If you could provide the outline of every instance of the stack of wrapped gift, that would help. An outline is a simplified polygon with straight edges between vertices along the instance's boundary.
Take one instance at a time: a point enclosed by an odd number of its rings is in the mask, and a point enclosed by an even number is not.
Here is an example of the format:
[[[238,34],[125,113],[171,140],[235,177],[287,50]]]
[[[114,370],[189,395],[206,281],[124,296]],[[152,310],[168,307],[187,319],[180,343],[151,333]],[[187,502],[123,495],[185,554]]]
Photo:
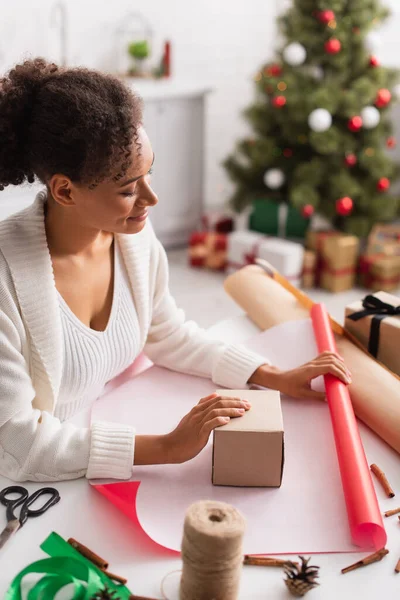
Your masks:
[[[395,290],[400,286],[400,256],[392,255],[378,254],[366,254],[360,257],[359,267],[360,283],[364,288],[376,291],[382,290],[387,292]]]
[[[345,312],[345,328],[357,338],[368,350],[371,354],[396,374],[400,376],[400,298],[382,291],[372,295],[366,296],[363,301],[358,301],[347,306]]]
[[[400,285],[400,225],[376,225],[373,229],[368,239],[367,251],[361,256],[359,265],[360,283],[363,287],[375,291],[382,290],[388,292],[397,289]]]
[[[317,261],[316,274],[317,284],[323,288],[332,292],[339,292],[350,289],[354,286],[356,275],[356,271],[359,248],[359,240],[356,236],[349,235],[334,231],[325,231],[321,232],[311,231],[307,233],[307,239],[306,244],[308,249],[317,253]]]
[[[207,268],[215,270],[225,270],[227,258],[227,235],[221,233],[207,232],[194,232],[190,237],[188,254],[190,266]]]
[[[266,260],[294,285],[300,285],[303,264],[304,250],[303,245],[286,240],[267,236],[253,231],[235,231],[228,237],[228,267],[231,272],[244,266],[255,263],[255,258],[260,258]]]
[[[368,238],[367,254],[370,255],[383,254],[389,256],[393,256],[395,255],[400,256],[400,225],[385,225],[381,224],[375,226],[372,230]]]

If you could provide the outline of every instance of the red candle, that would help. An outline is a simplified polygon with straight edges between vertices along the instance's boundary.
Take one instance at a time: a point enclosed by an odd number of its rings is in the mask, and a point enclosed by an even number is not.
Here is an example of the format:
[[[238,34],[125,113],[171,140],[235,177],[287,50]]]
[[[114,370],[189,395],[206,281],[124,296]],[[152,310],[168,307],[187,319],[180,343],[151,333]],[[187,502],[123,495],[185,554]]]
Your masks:
[[[364,548],[373,547],[378,550],[384,547],[387,539],[372,480],[359,432],[350,397],[348,387],[335,376],[329,374],[324,377],[328,402],[332,424],[343,488],[352,538],[355,544]],[[336,344],[326,308],[321,304],[315,304],[311,309],[311,315],[315,337],[319,352],[329,351],[337,353]]]

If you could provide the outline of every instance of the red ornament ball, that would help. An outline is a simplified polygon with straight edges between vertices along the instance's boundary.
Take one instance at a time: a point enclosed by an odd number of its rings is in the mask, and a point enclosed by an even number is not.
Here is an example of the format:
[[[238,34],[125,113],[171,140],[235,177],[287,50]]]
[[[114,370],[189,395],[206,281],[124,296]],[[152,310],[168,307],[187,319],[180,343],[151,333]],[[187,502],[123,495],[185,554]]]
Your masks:
[[[382,88],[378,91],[378,93],[375,101],[375,105],[379,108],[382,108],[388,105],[391,99],[391,93],[388,89]]]
[[[277,77],[281,75],[282,73],[282,67],[278,64],[274,64],[270,66],[270,69],[269,69],[272,76]]]
[[[376,67],[380,66],[380,63],[377,57],[373,55],[370,57],[369,64],[372,67]]]
[[[293,156],[293,150],[290,148],[285,148],[283,151],[283,156],[287,158],[289,158]]]
[[[383,177],[379,179],[376,186],[378,191],[383,192],[387,191],[390,187],[390,181],[388,178],[384,177]]]
[[[314,207],[310,204],[306,204],[308,205],[303,206],[302,211],[302,216],[305,218],[311,218],[311,217],[314,213]]]
[[[334,38],[333,38],[329,40],[324,44],[325,49],[328,54],[337,54],[341,49],[341,43],[338,39]]]
[[[396,139],[395,137],[391,136],[386,140],[386,143],[387,147],[391,149],[396,147],[397,144]]]
[[[344,161],[346,165],[346,166],[351,167],[355,166],[357,163],[357,157],[355,154],[351,153],[347,154],[346,155]]]
[[[348,120],[348,129],[353,132],[356,132],[360,130],[363,124],[362,118],[359,116],[355,116]]]
[[[352,212],[353,208],[353,200],[349,197],[344,197],[342,198],[337,200],[336,205],[336,210],[339,215],[343,216],[347,216]]]
[[[277,96],[275,96],[272,100],[272,104],[277,108],[281,108],[281,107],[285,106],[287,101],[285,96],[281,95]]]
[[[324,24],[327,24],[335,19],[335,15],[334,11],[330,10],[324,10],[317,13],[317,17],[320,22]]]

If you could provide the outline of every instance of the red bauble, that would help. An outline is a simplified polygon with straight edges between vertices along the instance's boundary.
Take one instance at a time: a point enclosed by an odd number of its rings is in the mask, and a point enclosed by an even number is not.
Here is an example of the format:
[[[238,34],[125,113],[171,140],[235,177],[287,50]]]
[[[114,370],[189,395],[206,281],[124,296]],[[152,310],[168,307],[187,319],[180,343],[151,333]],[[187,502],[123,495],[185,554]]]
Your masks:
[[[277,96],[276,96],[272,99],[272,103],[275,107],[279,108],[284,107],[287,101],[285,96],[281,95]]]
[[[352,212],[353,208],[353,200],[349,197],[344,197],[336,201],[336,210],[339,215],[343,216],[347,216]]]
[[[303,206],[302,211],[302,216],[305,218],[310,218],[314,213],[314,207],[310,204],[306,204],[308,205]]]
[[[290,148],[285,148],[283,151],[283,156],[287,158],[289,158],[293,156],[293,150]]]
[[[348,129],[353,132],[356,132],[360,130],[363,124],[362,118],[359,116],[355,116],[348,120]]]
[[[328,54],[335,54],[341,51],[341,43],[338,39],[334,38],[333,38],[329,40],[324,44],[325,49]]]
[[[382,88],[378,91],[378,93],[375,101],[375,105],[379,108],[382,108],[388,105],[391,99],[391,93],[388,89]]]
[[[277,77],[281,75],[283,70],[281,66],[278,64],[273,64],[264,68],[264,74],[269,77],[274,76],[272,77]]]
[[[357,157],[355,154],[351,153],[347,154],[346,155],[344,161],[346,165],[346,166],[351,167],[355,166],[357,163]]]
[[[282,73],[282,68],[280,65],[276,64],[270,66],[270,72],[272,76],[277,77],[281,75]]]
[[[396,147],[397,144],[396,139],[395,137],[391,136],[386,140],[386,143],[387,147],[391,149]]]
[[[369,63],[370,66],[372,67],[376,67],[380,66],[380,63],[377,57],[372,55],[370,58]]]
[[[390,181],[388,178],[384,177],[383,177],[379,179],[376,186],[378,191],[383,192],[387,191],[390,187]]]
[[[324,10],[317,13],[317,17],[320,22],[324,24],[327,24],[335,19],[335,13],[331,10]]]

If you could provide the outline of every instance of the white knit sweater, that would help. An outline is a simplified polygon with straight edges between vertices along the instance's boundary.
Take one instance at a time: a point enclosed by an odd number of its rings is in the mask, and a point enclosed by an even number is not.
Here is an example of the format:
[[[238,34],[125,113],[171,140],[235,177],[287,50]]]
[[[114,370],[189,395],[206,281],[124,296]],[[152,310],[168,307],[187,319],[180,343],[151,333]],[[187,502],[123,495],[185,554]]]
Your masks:
[[[63,373],[63,342],[60,310],[51,259],[47,243],[44,220],[45,193],[40,193],[31,206],[0,223],[0,473],[14,480],[53,481],[80,477],[128,479],[131,475],[134,453],[134,428],[110,423],[96,423],[90,428],[78,428],[67,422],[62,423],[55,415]],[[183,313],[177,307],[168,290],[168,269],[166,255],[148,223],[140,233],[133,235],[117,234],[117,238],[130,281],[138,320],[138,352],[144,351],[154,363],[170,369],[213,379],[216,385],[236,389],[244,388],[251,374],[267,360],[239,346],[228,346],[212,339],[192,322],[185,322]]]
[[[63,339],[63,370],[59,395],[54,414],[61,421],[65,421],[81,410],[91,406],[96,399],[103,393],[106,383],[116,377],[131,366],[138,354],[139,342],[139,325],[128,275],[124,267],[117,240],[114,242],[114,281],[112,307],[105,331],[96,331],[85,325],[72,311],[61,295],[57,292],[60,304]]]

